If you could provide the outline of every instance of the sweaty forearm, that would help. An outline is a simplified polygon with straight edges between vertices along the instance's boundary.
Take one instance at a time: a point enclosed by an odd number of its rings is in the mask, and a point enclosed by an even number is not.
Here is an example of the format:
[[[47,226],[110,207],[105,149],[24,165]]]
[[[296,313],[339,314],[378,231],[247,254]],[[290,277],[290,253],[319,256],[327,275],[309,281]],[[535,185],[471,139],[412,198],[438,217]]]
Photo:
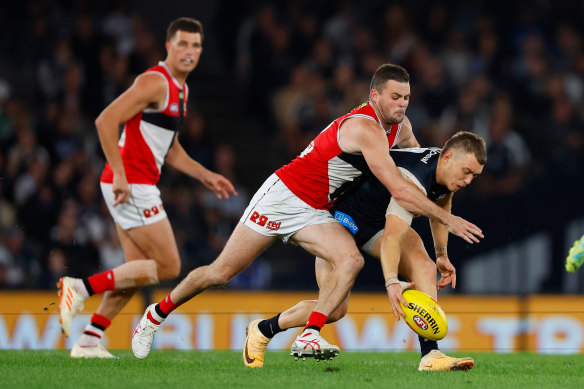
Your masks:
[[[439,222],[434,220],[430,220],[430,226],[434,244],[435,254],[436,258],[443,256],[447,256],[447,247],[449,231],[447,226]]]
[[[407,183],[396,190],[392,195],[398,203],[411,212],[437,220],[444,224],[447,224],[447,220],[450,215],[450,213],[429,200],[426,196],[413,185]]]
[[[166,159],[166,163],[171,166],[183,173],[184,173],[196,179],[201,180],[205,177],[204,176],[208,170],[204,167],[198,162],[189,157],[182,147],[174,145],[171,149]]]
[[[398,277],[398,271],[400,259],[400,241],[399,237],[392,235],[390,236],[384,235],[381,245],[381,251],[380,260],[384,277],[385,283],[390,279]]]
[[[119,138],[117,126],[103,121],[98,118],[96,121],[97,132],[100,140],[101,146],[107,161],[115,175],[125,174],[124,167],[118,145]]]

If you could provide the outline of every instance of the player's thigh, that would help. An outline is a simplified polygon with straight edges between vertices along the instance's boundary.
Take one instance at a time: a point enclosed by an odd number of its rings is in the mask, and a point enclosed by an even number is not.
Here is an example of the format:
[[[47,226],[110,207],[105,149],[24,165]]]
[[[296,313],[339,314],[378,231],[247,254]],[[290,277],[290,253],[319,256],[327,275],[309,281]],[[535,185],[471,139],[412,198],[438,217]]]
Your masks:
[[[425,248],[422,240],[416,231],[410,228],[402,240],[401,245],[399,274],[412,281],[417,279],[420,277],[428,277],[435,276],[436,268],[434,263],[429,256]]]
[[[305,226],[292,236],[292,240],[312,254],[325,260],[334,265],[339,262],[348,258],[353,258],[360,262],[362,267],[363,258],[356,245],[353,238],[347,230],[341,225],[335,222]]]
[[[178,250],[173,231],[168,218],[165,218],[157,222],[147,225],[131,229],[125,231],[127,235],[138,249],[145,255],[144,259],[152,259],[156,261],[159,268],[172,267],[180,267],[180,259]]]
[[[229,277],[239,273],[246,268],[263,252],[277,239],[273,236],[267,236],[259,233],[239,222],[229,238],[224,248],[218,257],[211,265],[212,268],[219,269]]]
[[[140,249],[137,245],[131,238],[127,231],[122,228],[116,222],[116,228],[119,240],[124,252],[126,261],[129,261],[141,259],[148,259],[147,254]]]

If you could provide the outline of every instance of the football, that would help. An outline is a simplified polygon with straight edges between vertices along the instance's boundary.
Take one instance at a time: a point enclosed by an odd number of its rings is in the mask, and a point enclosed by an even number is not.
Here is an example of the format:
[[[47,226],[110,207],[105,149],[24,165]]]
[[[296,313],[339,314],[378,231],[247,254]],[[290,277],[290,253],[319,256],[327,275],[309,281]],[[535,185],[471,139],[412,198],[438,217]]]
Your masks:
[[[402,305],[405,316],[405,321],[411,329],[424,338],[435,341],[443,339],[447,333],[448,329],[448,325],[446,317],[440,305],[430,296],[418,290],[409,289],[403,292],[403,296],[407,304],[406,308]]]

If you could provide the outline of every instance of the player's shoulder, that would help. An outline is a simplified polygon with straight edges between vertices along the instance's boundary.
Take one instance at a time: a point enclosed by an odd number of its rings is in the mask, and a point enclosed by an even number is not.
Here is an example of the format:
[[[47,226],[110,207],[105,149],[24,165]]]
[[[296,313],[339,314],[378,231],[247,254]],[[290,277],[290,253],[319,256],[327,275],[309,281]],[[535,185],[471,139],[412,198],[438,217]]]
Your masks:
[[[131,88],[139,93],[149,96],[163,95],[166,94],[167,86],[167,82],[163,75],[157,72],[145,72],[136,77],[133,84]]]
[[[393,148],[390,150],[390,154],[397,166],[411,171],[417,175],[429,171],[434,170],[436,165],[436,161],[440,155],[441,149],[436,147],[428,147],[426,148],[416,147],[414,148],[405,148],[401,149],[397,148]]]

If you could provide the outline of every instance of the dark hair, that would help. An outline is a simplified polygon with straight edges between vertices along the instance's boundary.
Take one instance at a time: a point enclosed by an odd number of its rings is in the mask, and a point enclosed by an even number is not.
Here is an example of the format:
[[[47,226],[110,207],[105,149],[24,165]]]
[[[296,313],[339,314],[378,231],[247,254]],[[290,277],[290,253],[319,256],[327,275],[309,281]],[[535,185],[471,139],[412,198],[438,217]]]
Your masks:
[[[373,76],[371,81],[370,90],[376,89],[376,90],[381,92],[383,88],[381,87],[385,82],[389,80],[393,80],[404,83],[409,83],[410,77],[406,69],[398,65],[392,64],[384,64],[378,67]]]
[[[192,18],[185,17],[181,17],[174,20],[168,25],[167,32],[166,41],[169,41],[173,38],[177,31],[183,31],[193,33],[200,33],[202,39],[204,35],[203,32],[203,27],[200,21]]]
[[[453,135],[445,144],[440,154],[442,154],[453,148],[460,148],[468,154],[473,154],[479,164],[484,165],[486,164],[487,160],[486,144],[484,139],[471,132],[461,131]]]

